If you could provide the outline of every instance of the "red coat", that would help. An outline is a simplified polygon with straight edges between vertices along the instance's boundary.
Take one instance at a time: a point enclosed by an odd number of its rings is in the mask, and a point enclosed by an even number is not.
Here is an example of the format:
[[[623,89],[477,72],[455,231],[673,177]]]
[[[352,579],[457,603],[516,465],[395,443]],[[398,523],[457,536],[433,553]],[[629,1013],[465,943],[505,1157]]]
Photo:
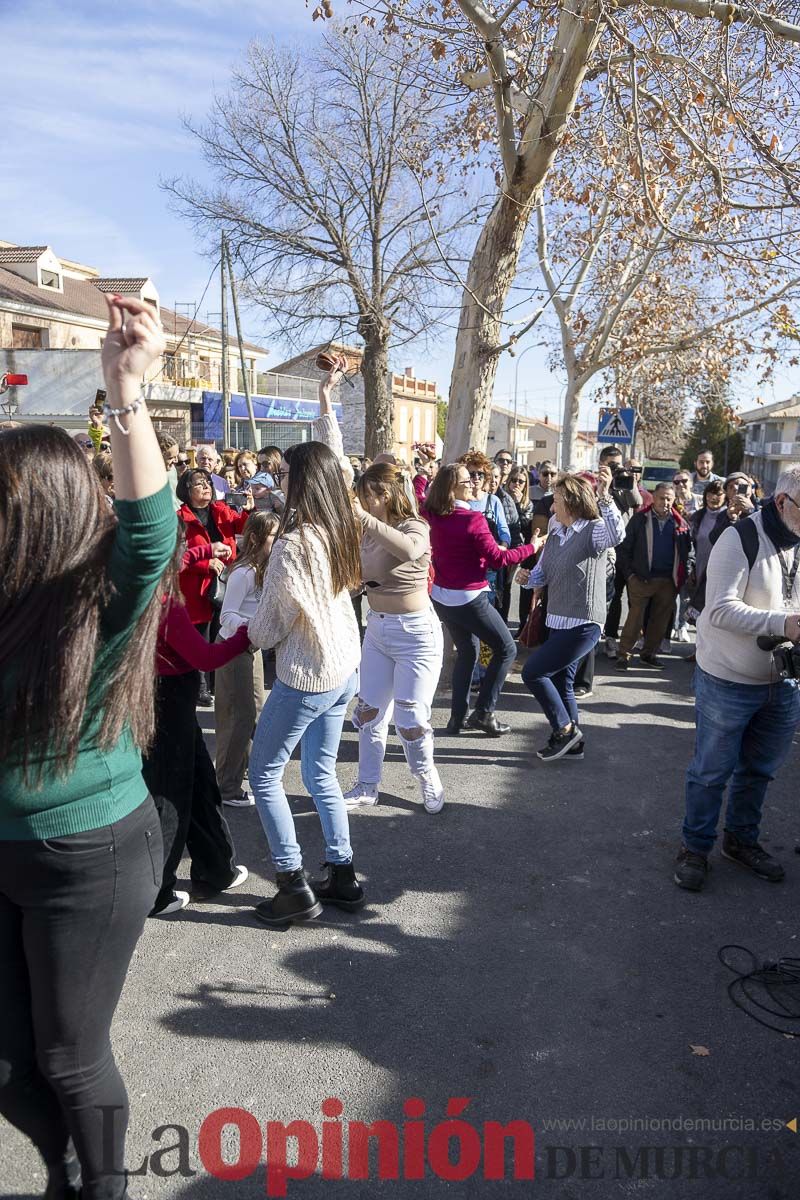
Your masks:
[[[212,604],[205,598],[211,586],[213,573],[210,568],[210,556],[182,566],[179,577],[189,619],[194,624],[203,624],[211,620],[213,613]],[[225,564],[232,563],[236,557],[236,534],[241,533],[249,516],[249,511],[237,512],[222,501],[212,501],[210,505],[211,514],[222,541],[231,548],[232,554]],[[183,504],[178,512],[179,519],[184,522],[187,552],[212,543],[212,538],[188,505]]]

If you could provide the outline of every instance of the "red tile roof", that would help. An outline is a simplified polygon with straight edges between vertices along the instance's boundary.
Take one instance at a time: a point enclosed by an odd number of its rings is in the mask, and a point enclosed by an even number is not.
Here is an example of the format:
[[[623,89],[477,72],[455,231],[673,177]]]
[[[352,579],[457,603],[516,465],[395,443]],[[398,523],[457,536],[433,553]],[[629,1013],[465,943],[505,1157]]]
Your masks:
[[[103,293],[96,285],[96,281],[89,282],[64,276],[63,281],[64,288],[63,293],[40,288],[30,281],[0,266],[0,309],[4,299],[23,305],[33,305],[54,310],[54,314],[76,314],[105,323],[107,316],[107,308]],[[192,322],[171,310],[161,307],[160,312],[162,323],[169,342],[181,339],[191,326],[196,336],[221,341],[220,331],[202,322]],[[268,353],[263,347],[245,342],[244,347],[246,351],[262,356]],[[238,344],[235,337],[229,336],[229,345],[236,348]]]
[[[47,250],[47,246],[35,246],[25,247],[15,246],[13,247],[0,247],[0,263],[18,263],[35,262]]]
[[[126,294],[138,293],[149,280],[145,278],[95,278],[91,280],[91,284],[102,292]]]

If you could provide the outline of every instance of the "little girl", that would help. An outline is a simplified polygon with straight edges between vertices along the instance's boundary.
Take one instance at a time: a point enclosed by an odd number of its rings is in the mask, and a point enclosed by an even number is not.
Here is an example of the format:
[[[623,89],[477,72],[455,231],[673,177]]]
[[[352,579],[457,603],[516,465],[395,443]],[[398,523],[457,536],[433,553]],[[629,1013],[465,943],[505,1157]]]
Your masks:
[[[233,807],[246,807],[254,804],[253,796],[243,786],[253,732],[265,700],[263,658],[260,650],[248,649],[216,673],[215,711],[216,725],[216,772],[223,803]],[[243,533],[239,556],[228,579],[220,620],[219,642],[231,638],[240,626],[249,623],[257,608],[270,554],[279,522],[278,516],[272,512],[255,511],[251,514]]]

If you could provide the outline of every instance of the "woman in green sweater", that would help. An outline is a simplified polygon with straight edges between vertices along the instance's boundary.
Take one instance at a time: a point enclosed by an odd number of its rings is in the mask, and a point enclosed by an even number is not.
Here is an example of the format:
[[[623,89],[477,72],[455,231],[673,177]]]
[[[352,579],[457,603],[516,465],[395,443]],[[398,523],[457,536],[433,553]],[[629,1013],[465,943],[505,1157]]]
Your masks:
[[[165,347],[156,313],[140,300],[109,296],[109,330],[102,351],[114,465],[116,501],[112,512],[84,455],[65,432],[51,427],[25,426],[0,432],[0,791],[0,1115],[33,1140],[49,1171],[45,1200],[109,1200],[128,1195],[123,1165],[128,1098],[112,1054],[108,1033],[131,957],[156,894],[163,864],[159,821],[141,776],[141,752],[153,731],[154,651],[160,608],[159,580],[175,549],[176,520],[161,453],[141,393],[141,379]],[[115,1110],[113,1142],[103,1139],[102,1108]]]

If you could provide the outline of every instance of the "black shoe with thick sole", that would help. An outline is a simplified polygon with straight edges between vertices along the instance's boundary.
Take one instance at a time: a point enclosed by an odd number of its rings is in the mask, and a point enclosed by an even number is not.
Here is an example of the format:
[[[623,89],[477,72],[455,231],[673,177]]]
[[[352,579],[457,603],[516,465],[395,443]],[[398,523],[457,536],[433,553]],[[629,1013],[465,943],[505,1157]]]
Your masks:
[[[785,878],[785,871],[783,866],[757,843],[745,843],[732,833],[725,831],[723,837],[722,856],[749,870],[758,877],[773,882],[780,882]]]
[[[319,880],[313,880],[311,885],[318,900],[325,904],[329,904],[347,911],[356,911],[365,905],[364,892],[356,877],[353,864],[332,864],[327,862],[323,864],[324,874]]]
[[[618,655],[618,656],[615,662],[615,669],[619,671],[627,671],[629,668],[629,658],[627,657]]]
[[[304,922],[309,921],[321,915],[322,908],[311,887],[302,868],[287,872],[279,872],[275,875],[279,890],[271,899],[260,902],[253,910],[259,920],[270,926],[284,926],[293,922]]]
[[[537,757],[544,762],[552,762],[566,756],[570,750],[582,743],[582,734],[577,725],[573,724],[570,730],[552,733],[546,746],[537,752]]]
[[[575,745],[563,756],[565,760],[577,760],[579,761],[584,759],[585,744],[583,738],[582,740]]]
[[[645,666],[651,669],[661,671],[664,669],[663,665],[654,654],[649,654],[641,653],[639,657],[641,663]]]
[[[447,736],[459,736],[464,727],[464,721],[451,717],[448,722],[443,733]]]
[[[486,712],[476,709],[465,723],[465,729],[473,731],[480,731],[491,737],[499,737],[510,732],[512,727],[498,721],[495,712]]]
[[[705,885],[710,869],[707,857],[682,846],[677,857],[673,876],[675,884],[687,890],[700,891]]]

